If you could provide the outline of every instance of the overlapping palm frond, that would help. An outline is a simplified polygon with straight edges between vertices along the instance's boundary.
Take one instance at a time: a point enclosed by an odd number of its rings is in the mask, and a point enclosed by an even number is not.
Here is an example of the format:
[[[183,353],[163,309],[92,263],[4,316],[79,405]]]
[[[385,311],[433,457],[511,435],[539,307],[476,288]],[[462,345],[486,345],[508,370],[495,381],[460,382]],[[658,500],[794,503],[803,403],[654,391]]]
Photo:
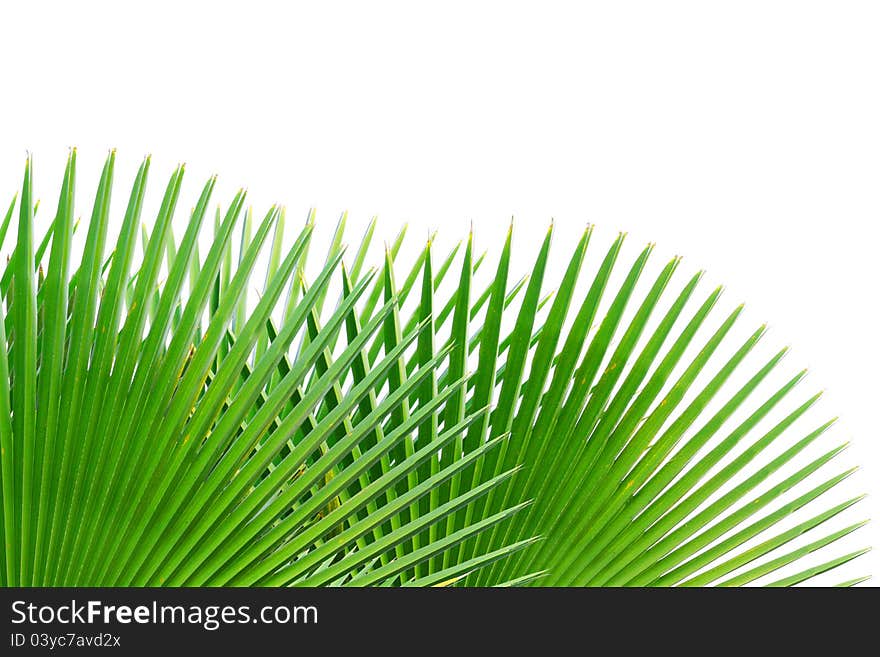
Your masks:
[[[365,252],[357,253],[351,271],[346,273],[337,241],[315,279],[307,285],[303,274],[313,225],[310,221],[283,251],[284,211],[274,207],[256,224],[239,193],[217,220],[210,250],[200,259],[197,242],[208,212],[214,179],[207,182],[178,244],[171,233],[184,170],[174,171],[151,227],[140,221],[150,160],[144,160],[134,182],[114,247],[107,246],[115,154],[108,156],[97,192],[80,263],[72,263],[71,242],[74,224],[75,155],[71,153],[52,228],[35,253],[31,162],[27,164],[19,206],[18,238],[5,274],[6,308],[0,363],[5,390],[0,415],[4,525],[3,584],[76,584],[149,585],[419,582],[408,565],[445,551],[441,543],[402,559],[394,558],[408,538],[483,495],[511,475],[509,471],[454,498],[424,517],[411,516],[412,504],[499,445],[492,441],[399,495],[396,488],[436,452],[488,412],[477,408],[412,452],[411,437],[465,382],[453,382],[416,412],[400,415],[406,401],[443,361],[445,352],[435,354],[384,392],[380,382],[399,367],[416,334],[400,339],[373,360],[366,353],[376,340],[392,341],[398,298],[394,293],[379,303],[384,283],[372,271],[361,274]],[[271,238],[267,275],[257,303],[248,308],[248,292],[258,259]],[[341,279],[346,292],[322,318],[321,311],[332,280]],[[515,510],[504,510],[461,531],[462,539],[505,519]],[[473,567],[512,552],[514,546],[475,559]],[[233,263],[231,246],[239,223],[239,258]],[[370,305],[369,319],[359,322],[357,302]],[[445,581],[459,572],[450,568],[429,582]],[[388,459],[406,441],[406,459]],[[142,258],[135,266],[138,234],[143,235]],[[43,276],[44,251],[52,244]],[[378,281],[379,294],[367,294]]]
[[[676,295],[667,293],[679,260],[665,265],[641,299],[639,289],[652,249],[642,251],[618,285],[614,276],[624,237],[614,241],[582,296],[577,290],[592,231],[578,242],[556,293],[543,291],[551,244],[549,232],[527,279],[512,281],[510,234],[488,279],[470,239],[439,259],[432,241],[405,267],[402,230],[374,271],[365,269],[376,224],[372,222],[354,254],[344,251],[344,214],[323,260],[309,259],[314,217],[288,240],[284,209],[276,207],[255,220],[240,191],[224,211],[216,210],[208,250],[199,254],[215,181],[209,180],[184,224],[177,209],[184,169],[173,172],[155,219],[141,217],[150,163],[145,159],[130,190],[114,243],[109,234],[115,153],[105,162],[79,258],[74,255],[76,152],[69,156],[55,216],[43,239],[34,241],[33,168],[28,160],[21,192],[0,224],[0,244],[18,211],[17,237],[0,285],[6,312],[0,326],[0,425],[5,585],[666,585],[799,583],[859,556],[853,552],[795,570],[790,566],[858,528],[859,523],[828,531],[825,523],[858,501],[824,502],[825,495],[851,472],[826,471],[843,446],[829,445],[805,465],[794,466],[831,424],[792,437],[816,397],[797,402],[769,429],[762,422],[785,407],[802,373],[769,394],[761,388],[784,354],[753,367],[747,357],[764,332],[762,326],[722,361],[739,308],[705,336],[720,289],[692,309],[700,277],[694,275]],[[787,529],[784,522],[805,506],[814,514]],[[745,370],[750,378],[732,391],[728,383]],[[174,223],[186,229],[176,241]]]
[[[748,357],[765,333],[764,325],[736,344],[732,330],[743,309],[739,306],[709,329],[711,314],[722,291],[717,287],[698,301],[695,297],[702,274],[691,277],[678,291],[667,292],[680,259],[673,259],[658,272],[642,299],[635,293],[653,247],[645,248],[630,265],[618,287],[610,284],[625,236],[619,236],[604,255],[584,296],[575,292],[592,230],[588,229],[574,249],[560,285],[543,316],[541,289],[550,249],[551,228],[539,252],[511,332],[502,339],[499,329],[509,269],[510,235],[501,256],[483,319],[461,322],[453,330],[453,342],[476,352],[475,370],[463,409],[490,404],[494,411],[465,434],[452,459],[495,436],[509,432],[510,440],[464,475],[463,489],[516,465],[521,471],[447,524],[452,529],[526,499],[534,503],[506,523],[465,542],[458,559],[532,537],[543,538],[536,545],[468,576],[467,585],[502,585],[512,582],[562,586],[740,585],[755,582],[784,585],[801,583],[864,554],[859,549],[792,574],[792,564],[862,527],[864,520],[823,532],[823,525],[862,498],[830,502],[815,501],[855,471],[825,468],[847,445],[815,446],[833,421],[803,430],[798,423],[821,395],[792,402],[792,393],[806,372],[799,372],[775,390],[762,387],[785,355],[785,349],[751,366]],[[453,296],[460,300],[471,295],[471,281],[465,274]],[[776,582],[771,576],[785,567],[787,575]],[[819,450],[803,462],[811,445]],[[806,506],[807,517],[792,516]],[[785,526],[792,517],[800,518],[795,526]],[[815,540],[802,545],[803,535]]]

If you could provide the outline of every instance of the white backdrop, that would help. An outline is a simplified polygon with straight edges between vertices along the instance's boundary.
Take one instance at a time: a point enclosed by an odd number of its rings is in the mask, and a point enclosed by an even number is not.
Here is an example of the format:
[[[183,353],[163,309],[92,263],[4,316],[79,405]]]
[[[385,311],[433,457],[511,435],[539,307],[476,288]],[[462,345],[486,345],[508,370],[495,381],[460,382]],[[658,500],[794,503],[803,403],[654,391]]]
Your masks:
[[[38,195],[54,206],[67,146],[78,145],[83,191],[93,189],[107,147],[119,148],[119,181],[128,182],[142,155],[152,152],[155,188],[177,161],[186,160],[189,200],[212,171],[221,174],[220,196],[245,184],[257,211],[279,200],[295,218],[314,206],[329,232],[340,210],[349,209],[355,236],[371,215],[378,214],[383,238],[405,221],[416,236],[436,227],[449,240],[463,235],[472,220],[479,249],[499,246],[511,216],[516,217],[516,261],[524,271],[551,217],[557,222],[557,245],[566,246],[589,221],[597,224],[596,241],[604,249],[619,229],[628,231],[631,249],[655,240],[662,256],[681,253],[687,273],[703,267],[727,286],[726,303],[748,302],[748,326],[769,320],[774,341],[793,344],[792,365],[811,367],[810,387],[827,389],[822,412],[843,418],[836,435],[853,443],[848,458],[864,467],[846,486],[873,494],[858,514],[880,518],[880,439],[876,426],[880,360],[877,238],[880,205],[880,5],[873,2],[795,2],[437,3],[433,10],[413,3],[311,3],[309,8],[278,3],[154,2],[4,3],[0,16],[0,198],[8,198],[19,184],[26,148],[35,154]],[[853,574],[880,573],[877,553],[862,559]],[[861,531],[856,543],[880,545],[876,523]]]

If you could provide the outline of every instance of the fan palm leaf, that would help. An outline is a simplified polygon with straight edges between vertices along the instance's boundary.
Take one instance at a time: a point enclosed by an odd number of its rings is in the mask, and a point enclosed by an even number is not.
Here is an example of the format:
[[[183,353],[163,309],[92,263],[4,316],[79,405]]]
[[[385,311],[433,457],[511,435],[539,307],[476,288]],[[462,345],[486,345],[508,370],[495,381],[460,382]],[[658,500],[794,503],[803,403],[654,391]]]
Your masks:
[[[424,551],[396,561],[400,543],[472,502],[512,475],[510,471],[461,494],[415,524],[411,506],[502,441],[490,443],[399,496],[393,488],[488,410],[479,408],[403,459],[387,460],[465,381],[452,382],[418,412],[401,414],[409,396],[443,361],[448,351],[440,350],[383,393],[379,382],[397,370],[421,329],[420,323],[406,337],[389,334],[399,302],[397,293],[374,294],[366,322],[359,322],[357,305],[371,288],[376,272],[363,272],[365,247],[356,255],[351,275],[342,267],[342,220],[328,256],[310,285],[303,279],[313,224],[310,220],[287,249],[283,248],[283,210],[274,207],[258,222],[253,220],[241,191],[218,217],[208,252],[201,258],[197,247],[216,181],[207,181],[178,243],[172,232],[184,171],[174,170],[154,221],[141,220],[150,162],[144,159],[133,184],[115,241],[108,249],[115,152],[105,161],[79,262],[73,248],[76,153],[69,154],[55,219],[35,249],[32,163],[28,158],[22,191],[4,217],[2,231],[8,230],[17,202],[19,219],[13,254],[4,272],[6,311],[1,327],[0,372],[4,387],[1,412],[4,585],[263,583],[357,583],[392,580],[414,584],[411,567],[516,512],[509,508]],[[259,300],[250,305],[247,292],[268,243],[268,264]],[[343,279],[344,293],[323,319],[321,311],[335,279]],[[515,545],[473,560],[473,569],[521,548]],[[394,342],[374,360],[367,353],[377,335]],[[458,567],[430,581],[438,583],[461,575]],[[238,259],[231,257],[237,229]],[[45,277],[42,261],[51,243]]]
[[[175,236],[184,169],[173,171],[154,219],[142,217],[151,161],[142,161],[113,236],[115,152],[104,163],[81,251],[74,248],[76,151],[68,157],[54,218],[36,243],[32,161],[26,163],[23,186],[0,222],[0,244],[19,211],[15,242],[0,284],[6,311],[0,327],[0,429],[4,585],[499,585],[796,585],[849,562],[861,551],[812,558],[862,525],[831,523],[859,500],[823,501],[853,470],[833,468],[844,445],[823,446],[831,421],[797,434],[819,396],[790,402],[803,372],[767,393],[785,349],[756,366],[749,363],[766,327],[735,340],[741,306],[716,321],[720,287],[699,298],[700,273],[672,292],[680,259],[669,261],[645,285],[652,245],[619,272],[625,237],[616,238],[587,278],[592,228],[577,241],[555,293],[546,293],[553,228],[547,233],[527,278],[512,280],[512,226],[489,275],[472,236],[440,255],[434,237],[407,263],[403,228],[374,269],[366,269],[377,224],[373,218],[353,254],[344,248],[348,216],[343,213],[322,258],[311,255],[314,213],[289,240],[283,207],[255,217],[240,190],[225,209],[211,210],[215,178],[205,183],[179,240]],[[202,257],[199,238],[214,228]]]
[[[502,250],[494,277],[469,314],[462,311],[473,298],[472,237],[467,242],[460,277],[445,300],[426,284],[409,323],[421,314],[429,316],[439,302],[457,311],[445,341],[435,340],[438,325],[419,339],[425,359],[435,342],[459,347],[437,379],[410,400],[414,409],[443,389],[447,375],[461,375],[463,358],[473,370],[461,400],[454,396],[431,422],[442,429],[466,410],[488,405],[494,409],[460,437],[438,462],[452,462],[492,437],[510,433],[501,448],[462,472],[459,478],[429,495],[427,509],[495,474],[522,466],[510,479],[430,533],[430,542],[524,500],[534,503],[509,521],[460,543],[458,552],[421,564],[427,574],[523,540],[544,539],[463,579],[470,585],[682,585],[748,583],[758,576],[724,580],[722,576],[767,556],[767,562],[753,571],[767,577],[862,527],[861,520],[822,535],[825,524],[862,498],[848,499],[789,529],[779,530],[787,520],[851,475],[854,468],[828,472],[846,445],[830,445],[797,468],[834,423],[826,420],[797,435],[820,395],[789,401],[806,372],[798,372],[775,389],[766,390],[788,350],[783,348],[755,366],[750,359],[767,330],[762,325],[735,343],[733,331],[743,312],[737,306],[708,331],[723,288],[696,298],[703,273],[690,277],[676,294],[668,291],[681,259],[675,258],[661,268],[641,299],[636,294],[654,246],[638,254],[615,289],[610,285],[625,237],[620,235],[603,256],[582,297],[576,291],[592,229],[588,229],[576,246],[546,313],[543,281],[550,253],[552,227],[538,252],[517,315],[506,319],[505,308],[523,285],[508,286],[511,232]],[[800,584],[864,553],[856,551],[778,581]],[[771,556],[805,535],[818,539],[785,558]],[[418,260],[429,280],[432,244]],[[513,327],[502,340],[502,324]]]

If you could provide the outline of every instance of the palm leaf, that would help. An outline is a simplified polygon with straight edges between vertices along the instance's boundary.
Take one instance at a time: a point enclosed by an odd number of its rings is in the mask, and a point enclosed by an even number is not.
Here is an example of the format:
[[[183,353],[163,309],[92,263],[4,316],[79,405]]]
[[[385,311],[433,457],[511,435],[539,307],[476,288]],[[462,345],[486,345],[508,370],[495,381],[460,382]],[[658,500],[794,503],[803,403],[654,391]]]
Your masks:
[[[119,216],[111,203],[116,154],[111,151],[102,170],[81,250],[75,243],[76,152],[69,153],[54,217],[36,244],[33,163],[29,157],[21,190],[0,222],[0,245],[16,214],[16,239],[0,281],[5,307],[0,327],[0,460],[4,585],[263,585],[444,586],[467,585],[798,585],[851,562],[862,550],[834,553],[839,542],[864,524],[846,519],[860,498],[824,502],[853,469],[834,469],[843,446],[825,443],[832,421],[804,430],[819,396],[791,402],[803,372],[765,390],[780,373],[785,349],[750,366],[765,332],[763,325],[737,340],[741,306],[715,320],[721,288],[697,297],[701,273],[675,289],[679,257],[662,266],[642,291],[654,246],[645,247],[623,270],[624,235],[617,237],[593,268],[591,227],[574,247],[558,287],[549,295],[552,226],[527,277],[513,278],[513,224],[489,274],[491,255],[474,253],[474,235],[441,254],[433,235],[409,262],[402,229],[373,269],[367,269],[377,221],[373,218],[352,254],[344,249],[348,215],[343,213],[324,256],[310,266],[314,212],[287,245],[284,208],[273,207],[257,222],[241,191],[205,228],[216,180],[205,183],[178,242],[174,232],[184,168],[173,171],[155,218],[142,218],[151,162],[143,160]]]
[[[654,248],[650,245],[636,257],[615,290],[610,283],[625,237],[620,235],[605,255],[583,298],[576,293],[590,235],[589,229],[577,246],[547,312],[541,313],[542,286],[550,250],[550,233],[541,248],[508,340],[498,340],[507,272],[508,243],[489,289],[490,306],[482,325],[472,328],[460,320],[473,286],[465,272],[446,300],[423,284],[421,307],[451,306],[460,310],[449,341],[479,346],[463,407],[494,406],[484,426],[474,425],[463,443],[443,452],[447,464],[498,434],[510,432],[510,439],[466,474],[465,485],[436,488],[429,508],[437,508],[458,490],[472,487],[520,464],[524,468],[450,522],[435,526],[431,541],[441,540],[461,526],[495,514],[526,500],[534,503],[513,518],[462,543],[455,555],[417,575],[438,572],[536,537],[544,538],[456,582],[475,585],[689,585],[688,576],[724,563],[747,567],[736,559],[792,513],[805,513],[852,471],[846,470],[809,489],[810,482],[829,470],[842,449],[835,445],[799,469],[792,469],[833,424],[825,421],[798,441],[797,427],[819,397],[814,396],[784,412],[790,394],[804,376],[800,372],[776,391],[765,391],[787,350],[779,351],[757,369],[750,369],[750,359],[767,330],[761,325],[738,343],[733,340],[743,307],[737,306],[708,331],[723,289],[715,288],[688,314],[703,273],[690,277],[677,293],[667,294],[681,259],[666,263],[639,301],[639,284]],[[839,530],[826,530],[827,522],[853,505],[852,499],[819,514],[760,553],[766,564],[730,580],[734,583],[771,582],[771,574],[805,560],[862,526],[858,522]],[[777,581],[797,585],[857,557],[860,552],[800,571]],[[809,531],[815,542],[780,557],[784,545]],[[418,403],[444,390],[443,372],[433,388],[424,388]],[[767,417],[783,415],[769,431],[752,438]],[[460,362],[451,357],[447,367],[453,378],[462,370]],[[445,413],[439,420],[440,432],[456,417]],[[747,522],[762,509],[772,511],[750,526]],[[424,339],[420,359],[425,359],[432,341]],[[732,390],[731,382],[745,377],[746,383]],[[705,577],[696,583],[722,583]]]
[[[6,389],[0,415],[5,585],[264,583],[414,581],[415,567],[459,543],[451,539],[425,549],[412,539],[498,485],[509,473],[461,495],[424,517],[417,512],[423,498],[498,444],[486,444],[463,461],[420,483],[413,473],[487,411],[477,410],[415,451],[411,439],[466,382],[451,382],[412,414],[404,409],[425,379],[434,379],[449,350],[430,350],[415,370],[407,370],[408,355],[425,322],[403,325],[397,313],[414,280],[398,292],[380,276],[379,294],[367,295],[375,276],[363,273],[366,244],[355,255],[353,280],[343,275],[344,292],[325,314],[321,313],[343,258],[343,217],[322,268],[310,286],[303,281],[313,221],[285,249],[281,209],[272,208],[257,226],[240,191],[218,220],[204,260],[197,247],[215,182],[206,183],[178,244],[172,232],[184,171],[174,170],[154,221],[141,220],[150,161],[141,163],[116,236],[110,236],[115,152],[105,162],[81,254],[72,248],[76,156],[70,152],[54,221],[36,249],[34,243],[33,164],[28,159],[22,191],[2,222],[4,234],[18,203],[18,237],[5,272],[7,312],[0,328],[0,376]],[[263,289],[254,303],[247,296],[272,229]],[[508,509],[490,522],[476,523],[458,532],[461,541],[513,513]],[[509,553],[508,548],[468,563],[469,571]],[[238,258],[232,259],[230,243],[238,225]],[[385,568],[364,569],[375,556]],[[41,265],[51,243],[45,278]],[[449,569],[449,579],[465,571]]]

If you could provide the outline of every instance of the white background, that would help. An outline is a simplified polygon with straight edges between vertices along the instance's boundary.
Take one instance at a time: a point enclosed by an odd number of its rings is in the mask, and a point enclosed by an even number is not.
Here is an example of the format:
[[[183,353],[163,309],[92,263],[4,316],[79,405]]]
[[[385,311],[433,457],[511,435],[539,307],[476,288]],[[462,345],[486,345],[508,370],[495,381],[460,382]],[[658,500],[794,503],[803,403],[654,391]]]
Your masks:
[[[120,181],[128,181],[142,154],[153,153],[154,186],[179,161],[187,161],[186,203],[192,203],[207,174],[221,173],[220,197],[245,184],[258,212],[277,200],[298,217],[314,206],[328,232],[340,210],[349,209],[356,236],[370,215],[379,214],[381,236],[388,239],[404,220],[416,236],[435,228],[452,241],[474,223],[478,249],[497,247],[512,215],[516,218],[517,267],[524,271],[552,216],[557,225],[557,247],[567,245],[590,221],[597,225],[595,240],[604,250],[618,230],[629,231],[630,248],[655,240],[662,256],[680,253],[687,273],[702,268],[727,285],[726,302],[748,301],[747,324],[770,321],[774,341],[793,344],[792,365],[811,367],[810,386],[828,389],[822,412],[842,416],[836,434],[853,443],[848,458],[864,468],[847,486],[873,494],[858,514],[879,518],[880,440],[876,427],[880,360],[877,238],[880,215],[880,7],[876,2],[780,2],[436,3],[312,3],[307,7],[282,3],[154,2],[4,3],[0,18],[0,193],[6,199],[18,187],[26,148],[35,154],[38,196],[54,205],[67,146],[79,146],[83,190],[92,190],[107,147],[119,148]],[[876,522],[861,532],[857,543],[880,545]],[[876,551],[852,573],[880,573]],[[554,260],[554,280],[563,265]]]

